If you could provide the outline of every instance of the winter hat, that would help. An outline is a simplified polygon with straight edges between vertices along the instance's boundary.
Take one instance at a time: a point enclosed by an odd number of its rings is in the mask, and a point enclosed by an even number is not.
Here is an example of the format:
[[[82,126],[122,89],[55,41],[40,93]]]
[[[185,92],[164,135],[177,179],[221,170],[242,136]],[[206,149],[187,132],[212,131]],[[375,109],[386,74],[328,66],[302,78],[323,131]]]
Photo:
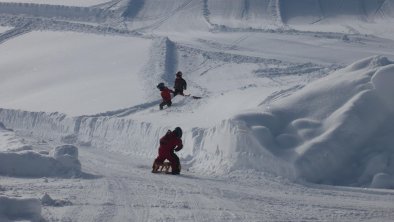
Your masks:
[[[183,133],[181,128],[180,127],[176,127],[173,131],[178,138],[181,138],[182,137],[182,133]]]
[[[165,86],[165,84],[161,82],[161,84],[160,82],[157,86],[158,89],[163,89]]]

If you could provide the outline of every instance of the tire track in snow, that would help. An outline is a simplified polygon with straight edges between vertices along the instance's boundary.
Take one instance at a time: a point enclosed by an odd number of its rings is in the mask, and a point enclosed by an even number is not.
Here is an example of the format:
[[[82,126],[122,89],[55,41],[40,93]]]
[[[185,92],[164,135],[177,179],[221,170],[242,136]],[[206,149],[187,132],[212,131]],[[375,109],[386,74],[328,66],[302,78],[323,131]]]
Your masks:
[[[128,166],[129,159],[125,156],[115,155],[97,150],[92,151],[87,149],[87,156],[95,158],[96,169],[98,164],[101,165],[102,172],[107,185],[103,187],[103,193],[106,197],[103,203],[101,213],[93,220],[105,222],[110,221],[138,221],[144,222],[149,220],[149,206],[144,196],[144,192],[140,192],[136,188],[141,180],[144,179],[137,177],[138,171],[134,166]],[[131,177],[130,175],[134,175],[136,177]]]

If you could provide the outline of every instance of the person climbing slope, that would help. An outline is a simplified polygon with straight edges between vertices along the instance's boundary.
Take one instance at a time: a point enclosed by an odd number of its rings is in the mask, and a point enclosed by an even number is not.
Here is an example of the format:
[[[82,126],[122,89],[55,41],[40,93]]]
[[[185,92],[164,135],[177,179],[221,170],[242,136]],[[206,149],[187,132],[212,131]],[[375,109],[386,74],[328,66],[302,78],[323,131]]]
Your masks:
[[[172,99],[171,93],[174,93],[174,91],[167,88],[164,83],[159,83],[157,86],[157,87],[161,92],[162,101],[159,105],[161,111],[166,104],[169,108],[172,104],[171,98]]]
[[[183,147],[182,140],[181,141],[182,134],[182,130],[180,127],[176,127],[173,131],[168,130],[166,134],[161,138],[160,139],[160,145],[158,151],[158,156],[154,161],[152,168],[152,173],[156,173],[155,169],[157,169],[156,165],[160,165],[163,164],[166,159],[170,162],[172,171],[171,170],[171,174],[175,175],[180,174],[180,164],[179,157],[173,152],[175,151],[176,152],[180,151]]]

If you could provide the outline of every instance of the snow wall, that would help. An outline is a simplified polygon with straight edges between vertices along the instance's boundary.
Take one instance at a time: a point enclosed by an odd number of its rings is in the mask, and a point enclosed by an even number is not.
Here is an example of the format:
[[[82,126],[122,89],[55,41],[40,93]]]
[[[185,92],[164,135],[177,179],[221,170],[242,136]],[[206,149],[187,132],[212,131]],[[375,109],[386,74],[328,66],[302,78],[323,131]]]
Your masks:
[[[171,0],[158,2],[154,0],[128,0],[120,3],[116,6],[116,10],[123,11],[122,15],[127,18],[133,20],[150,20],[161,19],[160,24],[166,21],[169,17],[173,16],[182,10],[198,10],[201,17],[203,17],[212,25],[233,27],[234,28],[268,28],[273,25],[279,25],[296,23],[307,24],[311,24],[322,21],[326,22],[337,17],[352,19],[363,21],[371,21],[380,18],[394,17],[394,0],[296,0],[225,0],[202,0],[197,2],[188,0]]]
[[[75,144],[79,146],[91,146],[132,155],[154,159],[156,158],[159,138],[172,128],[159,126],[149,123],[114,117],[99,116],[93,117],[71,117],[57,113],[32,112],[4,109],[0,109],[0,121],[22,134],[35,136],[43,139],[60,141],[66,144]],[[214,127],[209,129],[196,128],[184,129],[183,139],[185,147],[179,155],[185,168],[207,174],[224,174],[234,170],[253,169],[287,177],[292,177],[294,172],[292,167],[263,148],[250,134],[244,123],[227,120]]]

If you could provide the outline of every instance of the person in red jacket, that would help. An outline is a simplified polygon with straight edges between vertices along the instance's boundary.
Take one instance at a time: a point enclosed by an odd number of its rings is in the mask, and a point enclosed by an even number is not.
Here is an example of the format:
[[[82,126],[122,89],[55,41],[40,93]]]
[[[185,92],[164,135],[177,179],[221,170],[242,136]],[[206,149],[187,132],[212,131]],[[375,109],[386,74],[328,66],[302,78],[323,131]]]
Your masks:
[[[170,162],[172,171],[171,174],[175,175],[180,174],[180,164],[179,157],[173,152],[175,151],[176,152],[180,151],[183,147],[182,140],[181,141],[182,134],[182,130],[180,127],[176,127],[173,131],[168,130],[166,134],[160,139],[160,146],[158,152],[158,156],[155,160],[152,168],[154,169],[152,171],[154,174],[155,164],[163,164],[163,163],[166,159]]]
[[[165,83],[159,83],[157,86],[157,87],[161,92],[162,101],[159,105],[161,111],[166,104],[169,108],[172,104],[171,98],[172,99],[171,93],[174,93],[174,91],[167,88],[164,84]]]

